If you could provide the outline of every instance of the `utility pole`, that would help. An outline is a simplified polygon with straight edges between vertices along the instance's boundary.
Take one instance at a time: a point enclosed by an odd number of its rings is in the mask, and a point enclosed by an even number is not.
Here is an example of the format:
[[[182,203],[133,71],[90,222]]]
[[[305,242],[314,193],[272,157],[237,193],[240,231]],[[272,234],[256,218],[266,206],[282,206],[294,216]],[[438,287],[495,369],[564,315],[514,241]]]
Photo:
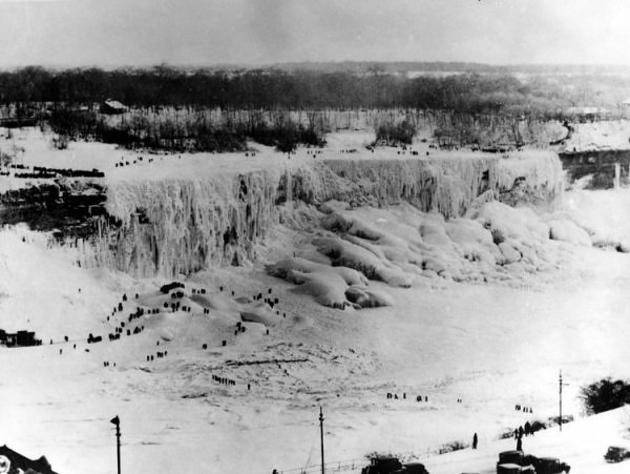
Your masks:
[[[118,416],[117,416],[110,420],[110,422],[116,426],[117,449],[117,474],[121,474],[121,465],[120,444],[120,440],[121,436],[120,429],[120,421]]]
[[[325,474],[324,455],[324,434],[323,425],[324,419],[321,406],[320,407],[319,421],[320,423],[320,434],[321,456],[321,474]]]

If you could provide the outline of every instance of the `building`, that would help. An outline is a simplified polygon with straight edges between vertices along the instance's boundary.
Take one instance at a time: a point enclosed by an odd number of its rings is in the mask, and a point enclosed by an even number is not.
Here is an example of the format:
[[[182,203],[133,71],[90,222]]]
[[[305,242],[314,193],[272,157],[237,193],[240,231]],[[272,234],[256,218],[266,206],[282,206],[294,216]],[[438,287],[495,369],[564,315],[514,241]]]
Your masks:
[[[619,104],[620,106],[621,112],[623,117],[626,118],[630,118],[630,98],[627,98]]]
[[[572,119],[572,120],[584,123],[585,122],[593,122],[593,121],[605,119],[610,117],[610,111],[604,108],[592,106],[573,106],[575,107],[570,107],[565,110],[564,114]]]
[[[3,445],[4,446],[0,446],[0,461],[3,465],[7,463],[7,459],[10,465],[6,472],[12,473],[21,471],[36,474],[56,474],[52,469],[46,458],[43,456],[36,460],[32,460]]]
[[[100,112],[104,114],[115,115],[124,113],[128,111],[128,107],[118,101],[111,99],[107,99],[102,103],[100,108]]]
[[[455,133],[450,131],[437,129],[439,130],[435,130],[434,135],[440,148],[451,149],[457,147],[459,143],[459,141]]]

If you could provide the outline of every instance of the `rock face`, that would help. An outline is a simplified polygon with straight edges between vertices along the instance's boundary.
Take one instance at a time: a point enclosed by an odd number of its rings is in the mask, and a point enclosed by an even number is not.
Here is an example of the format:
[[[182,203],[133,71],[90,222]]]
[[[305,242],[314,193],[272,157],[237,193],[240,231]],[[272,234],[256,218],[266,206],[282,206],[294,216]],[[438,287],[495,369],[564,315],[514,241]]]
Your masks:
[[[85,239],[83,264],[105,266],[141,276],[188,274],[212,265],[239,265],[256,259],[256,245],[271,227],[279,222],[295,204],[317,205],[330,200],[346,201],[354,206],[366,204],[381,206],[407,202],[424,212],[435,211],[448,218],[461,216],[480,199],[499,198],[513,187],[516,179],[541,200],[552,201],[562,190],[560,161],[554,153],[519,154],[513,159],[469,153],[461,158],[455,155],[428,159],[372,160],[331,160],[238,173],[196,178],[137,179],[113,182],[90,198],[84,193],[82,210],[101,212],[101,207],[91,208],[88,202],[93,198],[95,206],[101,206],[106,193],[105,215],[82,214],[89,226]],[[77,216],[73,207],[68,213]]]
[[[66,180],[62,179],[16,189],[10,190],[0,195],[0,223],[7,224],[27,223],[31,229],[42,231],[56,231],[57,238],[84,239],[93,236],[102,218],[106,213],[105,208],[106,194],[104,186],[98,182],[87,180]]]
[[[620,179],[623,184],[627,183],[630,179],[629,173],[630,167],[630,150],[624,149],[602,149],[598,150],[578,151],[573,152],[566,151],[559,154],[563,167],[567,172],[567,177],[570,184],[586,176],[590,175],[594,176],[589,187],[596,189],[605,189],[612,188],[614,184],[615,170],[615,164],[620,164]]]

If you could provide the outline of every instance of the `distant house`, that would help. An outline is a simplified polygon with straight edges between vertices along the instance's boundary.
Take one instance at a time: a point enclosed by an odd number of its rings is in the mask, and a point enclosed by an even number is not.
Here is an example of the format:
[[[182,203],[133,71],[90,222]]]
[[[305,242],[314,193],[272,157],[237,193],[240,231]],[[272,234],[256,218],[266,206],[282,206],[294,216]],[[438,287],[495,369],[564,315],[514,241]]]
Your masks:
[[[600,119],[606,118],[610,115],[610,111],[604,108],[591,106],[573,106],[575,107],[570,107],[565,110],[565,115],[572,117],[575,120],[582,122],[590,121],[594,121]]]
[[[3,465],[7,463],[7,459],[10,465],[6,472],[12,473],[22,471],[29,474],[56,474],[52,469],[46,458],[43,456],[36,460],[32,460],[12,450],[5,445],[0,447],[0,461]]]
[[[630,118],[630,98],[626,99],[620,103],[620,107],[622,114],[624,118]]]
[[[120,114],[124,113],[128,111],[128,107],[116,100],[111,99],[107,99],[101,104],[100,111],[102,113],[111,115]]]
[[[437,129],[434,133],[434,137],[435,137],[440,148],[451,149],[456,147],[460,143],[454,132],[449,131],[445,130]]]

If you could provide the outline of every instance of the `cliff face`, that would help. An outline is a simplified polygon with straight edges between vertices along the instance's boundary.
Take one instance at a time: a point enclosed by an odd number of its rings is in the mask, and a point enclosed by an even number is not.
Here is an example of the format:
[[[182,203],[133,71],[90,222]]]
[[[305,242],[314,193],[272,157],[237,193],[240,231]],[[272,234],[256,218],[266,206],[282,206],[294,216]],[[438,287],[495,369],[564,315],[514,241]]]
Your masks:
[[[106,195],[105,187],[100,183],[88,180],[47,180],[39,184],[8,190],[0,195],[0,224],[8,224],[27,223],[31,229],[42,231],[55,231],[58,238],[84,239],[92,236],[102,216],[106,215],[105,207]]]
[[[602,150],[595,150],[571,152],[562,152],[558,155],[564,167],[567,171],[568,182],[572,183],[588,175],[593,175],[590,186],[596,189],[605,189],[614,187],[616,165],[619,165],[619,178],[621,183],[626,184],[630,181],[630,150],[624,149],[604,149]]]
[[[462,216],[480,195],[506,196],[517,185],[530,191],[528,195],[531,200],[551,201],[562,189],[560,162],[555,154],[538,152],[535,157],[523,156],[512,159],[484,155],[427,159],[375,160],[331,160],[238,173],[194,178],[140,179],[110,183],[107,190],[106,216],[99,218],[98,226],[85,247],[85,264],[109,266],[138,276],[171,276],[190,273],[212,265],[236,265],[256,259],[255,245],[280,218],[281,208],[291,201],[316,205],[331,199],[343,200],[359,205],[366,204],[382,206],[407,201],[423,211],[438,211],[446,217]]]

